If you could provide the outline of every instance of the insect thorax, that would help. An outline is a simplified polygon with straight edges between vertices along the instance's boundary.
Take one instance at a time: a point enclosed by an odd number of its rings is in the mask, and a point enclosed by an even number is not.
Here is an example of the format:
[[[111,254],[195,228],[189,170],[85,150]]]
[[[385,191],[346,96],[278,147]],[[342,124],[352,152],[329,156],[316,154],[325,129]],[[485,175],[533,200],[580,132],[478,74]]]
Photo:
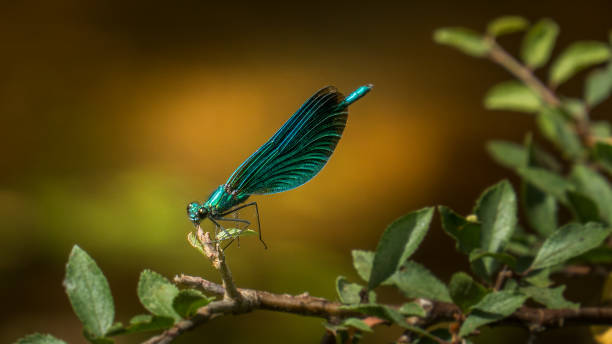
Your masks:
[[[215,216],[220,214],[245,201],[250,196],[247,194],[241,194],[236,192],[232,190],[225,184],[218,187],[209,197],[207,201],[205,202],[204,207],[207,208],[211,215]]]

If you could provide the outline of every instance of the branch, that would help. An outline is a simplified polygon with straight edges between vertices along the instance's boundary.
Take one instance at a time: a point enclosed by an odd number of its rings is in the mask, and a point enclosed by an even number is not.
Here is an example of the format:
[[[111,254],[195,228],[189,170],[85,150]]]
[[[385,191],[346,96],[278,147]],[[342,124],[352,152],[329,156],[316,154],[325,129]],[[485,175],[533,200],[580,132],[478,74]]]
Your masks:
[[[549,106],[558,107],[562,104],[560,100],[551,89],[547,88],[533,73],[531,70],[519,62],[491,38],[489,38],[491,49],[488,56],[492,61],[502,66],[503,67],[537,93]]]
[[[311,296],[306,293],[298,295],[279,294],[249,289],[237,289],[252,307],[248,311],[259,309],[326,318],[335,317],[343,318],[356,316],[363,317],[364,315],[354,311],[343,308],[343,304],[316,297]],[[576,310],[572,309],[549,309],[522,307],[512,315],[495,323],[499,325],[517,325],[527,328],[539,327],[552,328],[557,328],[568,325],[612,325],[612,307],[587,307]],[[454,315],[461,313],[460,309],[451,303],[418,299],[424,303],[429,303],[432,307],[425,307],[426,315],[423,319],[423,323],[430,324],[442,321],[454,320]],[[198,289],[208,293],[223,295],[223,286],[199,277],[181,275],[174,278],[175,283]]]
[[[229,299],[238,301],[242,298],[234,283],[231,272],[225,261],[225,256],[223,251],[220,247],[220,241],[213,242],[208,232],[205,233],[200,226],[198,226],[197,235],[198,239],[202,245],[207,256],[215,268],[220,272],[223,283],[224,299]]]
[[[493,37],[486,37],[489,43],[491,48],[489,52],[488,58],[492,61],[500,65],[521,81],[540,96],[547,105],[557,108],[561,106],[562,103],[559,97],[555,94],[554,90],[548,87],[543,83],[534,75],[533,71],[518,61],[498,44]],[[580,112],[579,116],[574,117],[576,133],[587,146],[593,146],[594,140],[591,136],[589,122],[588,110]]]

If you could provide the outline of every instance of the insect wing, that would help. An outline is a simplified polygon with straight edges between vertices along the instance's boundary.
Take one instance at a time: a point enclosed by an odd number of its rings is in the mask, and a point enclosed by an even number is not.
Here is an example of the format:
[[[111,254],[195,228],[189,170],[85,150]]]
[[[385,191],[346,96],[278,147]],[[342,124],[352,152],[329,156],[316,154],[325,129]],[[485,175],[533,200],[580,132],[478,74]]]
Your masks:
[[[280,192],[295,188],[305,183],[311,179],[322,169],[329,159],[342,135],[348,117],[347,106],[338,106],[344,100],[344,96],[331,86],[322,89],[309,98],[296,112],[277,132],[274,136],[238,167],[226,183],[231,189],[244,194],[268,194]]]

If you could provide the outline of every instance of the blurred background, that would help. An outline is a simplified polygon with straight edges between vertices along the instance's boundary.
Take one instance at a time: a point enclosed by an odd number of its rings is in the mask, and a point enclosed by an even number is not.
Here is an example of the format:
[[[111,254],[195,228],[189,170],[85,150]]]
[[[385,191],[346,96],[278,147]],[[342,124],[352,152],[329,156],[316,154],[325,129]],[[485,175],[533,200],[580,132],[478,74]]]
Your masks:
[[[526,132],[536,129],[531,118],[524,114],[485,111],[481,99],[491,85],[511,78],[507,73],[487,61],[474,59],[432,42],[432,30],[442,26],[467,26],[481,31],[497,15],[520,14],[534,21],[544,16],[554,18],[562,28],[555,53],[575,40],[607,40],[612,2],[585,0],[579,3],[543,1],[492,2],[487,1],[367,2],[254,3],[186,1],[2,1],[0,9],[0,251],[0,342],[7,343],[31,332],[48,332],[71,343],[82,343],[81,327],[63,291],[64,266],[72,245],[78,244],[92,255],[108,278],[116,302],[117,320],[126,323],[131,316],[144,312],[135,295],[139,272],[148,267],[170,278],[180,272],[219,280],[207,261],[186,243],[186,235],[192,228],[185,215],[186,202],[205,199],[246,158],[266,141],[313,92],[330,83],[346,93],[366,83],[376,84],[374,90],[352,107],[348,125],[333,158],[317,177],[295,191],[252,198],[259,203],[264,237],[270,248],[266,251],[254,237],[244,239],[240,248],[231,247],[228,259],[238,286],[283,293],[309,293],[335,299],[334,280],[339,274],[359,283],[351,262],[351,249],[373,249],[386,225],[406,212],[441,203],[467,215],[482,189],[504,178],[517,179],[488,158],[483,146],[490,138],[522,141]],[[180,338],[177,343],[317,342],[323,333],[322,320],[261,311],[237,317],[224,317]],[[457,269],[469,270],[466,259],[455,252],[454,243],[442,232],[437,215],[428,236],[414,257],[446,282]],[[598,301],[602,281],[595,278],[570,283],[566,297],[589,305]],[[591,342],[588,328],[559,330],[542,336],[543,342]],[[526,332],[513,328],[496,328],[483,334],[477,342],[525,341]],[[396,340],[401,330],[381,327],[375,335],[365,335],[366,343]],[[583,74],[560,89],[564,94],[580,96]],[[612,107],[608,102],[593,114],[593,118],[609,119]],[[516,55],[519,35],[500,40]],[[137,343],[148,336],[121,337],[119,343]],[[390,302],[400,297],[391,291],[381,297]]]

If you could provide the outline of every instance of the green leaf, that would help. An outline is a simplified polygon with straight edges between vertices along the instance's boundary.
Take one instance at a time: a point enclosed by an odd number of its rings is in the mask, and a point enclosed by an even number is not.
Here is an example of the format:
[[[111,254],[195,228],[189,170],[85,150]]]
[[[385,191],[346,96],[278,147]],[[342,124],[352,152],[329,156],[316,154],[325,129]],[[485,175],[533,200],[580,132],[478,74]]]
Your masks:
[[[437,29],[434,33],[434,39],[437,43],[451,46],[458,49],[466,54],[477,57],[481,57],[487,55],[490,50],[490,44],[485,40],[483,36],[476,32],[466,28],[458,27],[453,27],[451,28],[443,28]]]
[[[87,341],[88,341],[93,344],[113,344],[114,342],[112,339],[104,336],[100,337],[93,333],[86,327],[84,327],[83,330],[83,335]]]
[[[108,281],[93,259],[83,250],[79,246],[75,245],[72,250],[66,268],[66,275],[63,283],[73,308],[75,312],[85,327],[95,337],[103,337],[114,322],[114,305]]]
[[[551,66],[549,80],[554,85],[558,85],[566,81],[579,71],[593,65],[608,61],[611,55],[610,48],[608,45],[602,42],[590,41],[582,41],[574,43],[564,50]]]
[[[572,259],[570,263],[573,264],[612,264],[612,248],[605,245],[605,242],[604,245],[591,250],[583,254]]]
[[[174,324],[174,318],[171,317],[155,316],[147,314],[141,314],[133,317],[130,321],[130,325],[126,329],[126,333],[134,333],[141,332],[156,331],[163,330],[171,328]]]
[[[468,312],[472,306],[476,304],[487,294],[487,290],[480,284],[474,281],[471,276],[463,272],[458,272],[453,275],[449,284],[449,292],[453,302],[464,312]]]
[[[528,296],[528,297],[550,309],[563,309],[567,308],[574,309],[578,309],[580,304],[567,301],[563,296],[563,292],[566,286],[560,286],[556,288],[545,288],[533,286],[519,288],[520,292]]]
[[[361,297],[361,293],[365,291],[365,287],[358,284],[353,283],[349,283],[344,276],[339,276],[336,280],[336,290],[338,294],[340,301],[345,304],[353,304],[362,302]],[[368,291],[368,301],[372,303],[376,301],[376,294],[372,291]]]
[[[526,166],[528,157],[528,153],[526,148],[513,142],[501,141],[489,141],[486,146],[487,150],[496,162],[505,167],[513,169],[520,167]]]
[[[605,227],[598,223],[588,223],[584,225],[575,223],[570,223],[560,228],[551,235],[543,244],[539,250],[531,266],[531,269],[540,269],[556,265],[564,262],[569,259],[582,254],[598,246],[610,233],[610,228]]]
[[[36,334],[31,334],[18,340],[15,344],[67,344],[62,340],[58,339],[49,334],[44,334],[34,333]]]
[[[474,211],[478,218],[481,224],[481,243],[480,248],[488,252],[497,253],[503,250],[513,234],[517,221],[517,207],[516,196],[510,184],[506,179],[484,191],[477,202]],[[484,258],[482,261],[486,275],[491,276],[494,271],[496,264],[491,258]]]
[[[590,73],[585,82],[585,92],[584,97],[587,104],[591,107],[593,107],[599,104],[609,97],[612,91],[612,64],[609,64],[607,68],[598,69]]]
[[[400,269],[393,279],[394,283],[407,298],[424,298],[448,302],[452,301],[451,300],[447,286],[434,276],[431,272],[421,265],[412,261],[407,261]]]
[[[211,302],[216,298],[212,297],[207,297],[197,290],[193,289],[185,289],[180,291],[174,299],[172,303],[173,308],[180,316],[184,318],[188,318],[192,316],[196,313],[198,309],[205,306]]]
[[[148,269],[142,272],[138,284],[138,296],[143,306],[148,310],[155,315],[160,316],[173,318],[176,321],[180,320],[180,315],[176,313],[173,307],[173,300],[179,293],[178,288],[161,275]]]
[[[402,315],[407,316],[411,316],[424,317],[426,316],[426,312],[420,305],[415,302],[407,302],[409,303],[405,303],[400,307],[399,311]]]
[[[459,331],[459,336],[462,337],[468,335],[481,326],[498,321],[510,315],[524,303],[527,297],[523,295],[508,291],[500,291],[487,294],[479,303],[473,306],[473,310],[464,322]]]
[[[480,247],[480,224],[468,221],[467,219],[459,215],[446,206],[439,206],[438,210],[442,220],[442,227],[447,234],[456,240],[456,246],[457,250],[468,255],[473,249]]]
[[[591,121],[590,124],[590,134],[597,140],[604,140],[609,139],[612,135],[612,127],[608,121]]]
[[[523,39],[521,50],[521,58],[532,70],[540,67],[547,63],[554,47],[557,36],[559,32],[559,28],[557,24],[550,19],[542,19],[532,26]]]
[[[356,318],[348,318],[343,321],[341,325],[355,328],[356,329],[366,332],[373,332],[373,331],[363,320]]]
[[[377,317],[398,324],[405,323],[405,319],[399,312],[394,309],[384,305],[371,303],[369,304],[357,304],[347,305],[341,306],[341,310],[342,309],[350,310]]]
[[[606,221],[607,223],[612,224],[612,188],[606,178],[589,168],[583,165],[575,165],[571,172],[570,179],[576,187],[576,191],[586,196],[596,204],[596,209],[590,211],[597,211],[598,216],[590,216],[595,219],[600,218]],[[588,205],[583,206],[587,207]]]
[[[257,234],[257,232],[253,230],[249,229],[232,228],[228,228],[222,231],[221,231],[217,234],[216,238],[218,241],[231,240],[235,239],[242,236],[251,236]]]
[[[374,289],[393,274],[401,264],[407,260],[418,247],[426,233],[429,227],[433,214],[434,207],[427,207],[401,217],[388,226],[381,238],[378,244],[374,258],[371,272],[368,283],[368,289]]]
[[[202,244],[197,238],[195,233],[193,232],[189,232],[187,238],[190,245],[199,251],[202,255],[207,256],[203,248]]]
[[[410,325],[406,322],[403,315],[398,311],[387,306],[379,304],[359,304],[355,305],[351,305],[341,306],[341,309],[353,310],[361,313],[377,317],[383,319],[387,320],[415,333],[429,338],[436,339],[435,337],[430,334],[426,331],[418,327]]]
[[[500,83],[495,85],[489,90],[485,96],[484,103],[485,108],[492,110],[510,110],[529,113],[534,113],[540,110],[542,104],[539,96],[528,87],[521,83],[522,82],[512,80]]]
[[[526,218],[530,226],[542,236],[546,237],[557,228],[557,202],[554,197],[540,190],[530,183],[524,182],[523,187],[522,198],[524,206]]]
[[[525,281],[534,286],[541,287],[548,287],[554,283],[550,278],[551,268],[538,269],[540,270],[531,271],[524,277],[524,281]]]
[[[566,192],[574,190],[574,185],[557,174],[542,168],[530,167],[525,168],[519,168],[517,171],[520,176],[527,182],[528,182],[540,190],[553,196],[563,203],[567,204],[568,202]]]
[[[501,263],[505,264],[514,269],[516,266],[517,262],[516,258],[506,253],[501,252],[497,252],[497,253],[485,251],[481,249],[476,249],[470,253],[469,258],[469,262],[473,263],[477,261],[486,257],[490,257],[496,260]]]
[[[375,252],[371,251],[361,250],[352,250],[353,265],[358,274],[364,281],[368,282],[371,271],[374,258]]]
[[[568,191],[567,195],[571,208],[574,213],[576,218],[579,222],[584,223],[595,221],[600,222],[601,220],[599,215],[599,211],[597,206],[593,200],[579,192]]]
[[[529,182],[523,180],[522,185],[522,201],[524,208],[527,221],[531,227],[543,237],[550,235],[557,227],[557,202],[553,196],[542,191]],[[544,167],[549,164],[544,162],[548,158],[542,158],[544,153],[536,148],[532,140],[531,136],[528,136],[525,143],[528,154],[528,161],[527,166],[532,167]]]
[[[540,112],[537,117],[537,123],[543,135],[557,146],[562,152],[564,156],[574,160],[580,157],[583,153],[583,147],[579,137],[574,129],[565,117],[556,109],[551,109],[547,108]]]
[[[612,145],[606,142],[600,141],[595,142],[594,152],[596,157],[599,162],[610,172],[612,171]]]
[[[519,16],[502,16],[491,21],[487,27],[488,34],[494,37],[498,36],[517,32],[525,30],[529,25],[528,21],[524,18]]]

